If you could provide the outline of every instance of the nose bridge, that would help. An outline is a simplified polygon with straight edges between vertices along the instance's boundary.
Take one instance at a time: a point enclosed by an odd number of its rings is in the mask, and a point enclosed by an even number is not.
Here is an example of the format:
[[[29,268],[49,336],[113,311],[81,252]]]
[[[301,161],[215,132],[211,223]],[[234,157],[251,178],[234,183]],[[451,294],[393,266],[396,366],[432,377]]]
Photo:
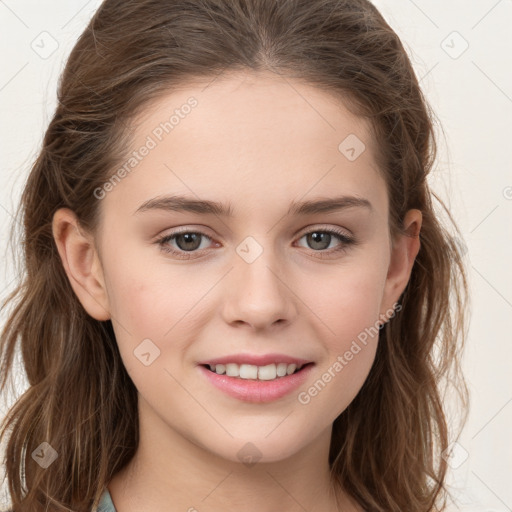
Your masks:
[[[272,237],[260,238],[261,242],[254,237],[248,235],[236,248],[236,253],[234,261],[235,268],[231,278],[230,287],[233,293],[228,293],[228,305],[226,313],[228,322],[242,321],[256,327],[269,326],[279,320],[290,320],[294,312],[292,294],[284,283],[285,275],[281,270],[282,264],[278,259],[270,241]]]

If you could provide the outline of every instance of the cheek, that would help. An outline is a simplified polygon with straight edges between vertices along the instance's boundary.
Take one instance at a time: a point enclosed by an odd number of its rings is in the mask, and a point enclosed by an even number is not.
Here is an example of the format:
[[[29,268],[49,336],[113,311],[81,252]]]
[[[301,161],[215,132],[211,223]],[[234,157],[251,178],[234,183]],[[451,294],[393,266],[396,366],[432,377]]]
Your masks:
[[[129,331],[135,336],[139,336],[163,338],[181,318],[185,317],[187,313],[200,298],[208,283],[200,282],[196,273],[189,271],[183,266],[178,265],[173,268],[171,262],[167,266],[165,261],[155,262],[148,261],[146,252],[142,251],[134,251],[129,252],[130,256],[123,258],[120,262],[110,261],[108,267],[108,292],[112,315]]]
[[[332,421],[347,407],[357,394],[367,377],[374,360],[378,342],[379,307],[383,292],[384,274],[382,268],[374,264],[349,266],[338,273],[335,280],[331,280],[330,285],[319,286],[314,294],[310,296],[311,304],[317,304],[311,307],[322,321],[320,324],[327,353],[319,369],[317,379],[310,388],[303,390],[303,396],[299,398],[299,402],[306,404],[314,400],[318,407],[327,409],[334,404],[330,412]]]
[[[384,289],[385,273],[379,263],[366,262],[361,259],[357,264],[348,265],[336,272],[332,272],[323,279],[316,279],[314,288],[311,283],[304,282],[304,290],[309,287],[310,293],[304,295],[307,299],[308,305],[318,316],[323,322],[332,340],[331,346],[336,347],[336,339],[341,344],[350,338],[355,337],[363,330],[374,325],[379,318],[380,306]]]
[[[134,269],[129,274],[126,268],[116,267],[110,276],[112,315],[115,334],[123,364],[141,396],[149,403],[154,403],[159,410],[172,404],[177,407],[183,407],[188,398],[172,376],[176,373],[175,368],[183,364],[183,355],[186,351],[187,337],[182,334],[191,326],[187,312],[192,308],[189,304],[193,297],[185,301],[181,284],[154,275],[148,267],[143,265],[141,269]],[[158,407],[159,399],[163,402]]]
[[[201,311],[203,311],[204,296],[215,281],[216,277],[210,274],[206,276],[196,271],[187,271],[184,266],[173,267],[164,263],[159,266],[148,264],[145,258],[137,258],[132,251],[130,258],[125,258],[120,263],[110,262],[107,274],[109,300],[115,333],[121,355],[127,370],[139,373],[141,361],[137,359],[140,354],[151,353],[150,361],[157,354],[151,365],[152,370],[159,367],[172,369],[182,364],[190,338],[194,339],[202,324]]]
[[[160,336],[171,327],[174,309],[169,302],[169,296],[163,297],[160,289],[151,286],[147,276],[133,273],[128,274],[119,269],[115,274],[111,275],[109,296],[112,316],[123,328],[135,337],[142,337]]]

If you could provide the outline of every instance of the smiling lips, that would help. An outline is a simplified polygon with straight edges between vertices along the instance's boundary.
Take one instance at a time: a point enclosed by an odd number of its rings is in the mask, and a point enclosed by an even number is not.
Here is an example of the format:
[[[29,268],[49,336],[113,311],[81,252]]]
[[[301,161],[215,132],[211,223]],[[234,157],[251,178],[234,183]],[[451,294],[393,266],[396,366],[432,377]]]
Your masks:
[[[303,366],[309,363],[309,361],[280,354],[250,355],[252,354],[236,354],[199,363],[208,368],[216,374],[243,379],[273,380],[277,378],[281,378],[301,370]]]
[[[279,354],[256,355],[244,354],[236,354],[199,363],[198,367],[211,384],[230,396],[246,402],[267,402],[283,397],[299,386],[306,378],[314,364],[310,361]]]
[[[291,364],[284,363],[272,364],[261,366],[246,364],[239,365],[235,363],[228,363],[226,364],[209,365],[210,370],[220,375],[225,374],[230,377],[237,377],[243,379],[271,380],[293,374],[301,369],[303,365],[299,366],[293,363]]]

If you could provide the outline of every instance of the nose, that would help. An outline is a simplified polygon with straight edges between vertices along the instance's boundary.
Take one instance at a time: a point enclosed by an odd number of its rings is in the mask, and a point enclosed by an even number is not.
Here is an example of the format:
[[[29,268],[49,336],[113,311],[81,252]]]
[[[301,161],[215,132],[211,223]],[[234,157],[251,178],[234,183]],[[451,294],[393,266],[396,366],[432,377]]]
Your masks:
[[[235,267],[230,274],[229,280],[226,284],[224,307],[224,320],[231,325],[246,325],[256,330],[264,330],[279,325],[284,325],[293,321],[297,314],[295,299],[292,283],[287,282],[289,274],[282,271],[269,251],[265,250],[256,260],[250,263],[241,258],[235,257]]]

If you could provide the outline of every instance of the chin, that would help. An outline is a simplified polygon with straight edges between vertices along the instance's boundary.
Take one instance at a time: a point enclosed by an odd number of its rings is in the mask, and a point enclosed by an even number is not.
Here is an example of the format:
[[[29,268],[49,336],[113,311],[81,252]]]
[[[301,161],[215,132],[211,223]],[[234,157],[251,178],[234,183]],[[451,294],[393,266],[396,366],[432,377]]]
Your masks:
[[[263,437],[262,438],[261,434],[252,436],[248,435],[232,439],[229,442],[219,443],[214,446],[205,446],[209,451],[224,459],[232,462],[241,463],[250,467],[257,463],[274,463],[286,460],[301,451],[305,447],[301,442],[290,443],[291,440],[289,436],[276,436],[272,439]]]

